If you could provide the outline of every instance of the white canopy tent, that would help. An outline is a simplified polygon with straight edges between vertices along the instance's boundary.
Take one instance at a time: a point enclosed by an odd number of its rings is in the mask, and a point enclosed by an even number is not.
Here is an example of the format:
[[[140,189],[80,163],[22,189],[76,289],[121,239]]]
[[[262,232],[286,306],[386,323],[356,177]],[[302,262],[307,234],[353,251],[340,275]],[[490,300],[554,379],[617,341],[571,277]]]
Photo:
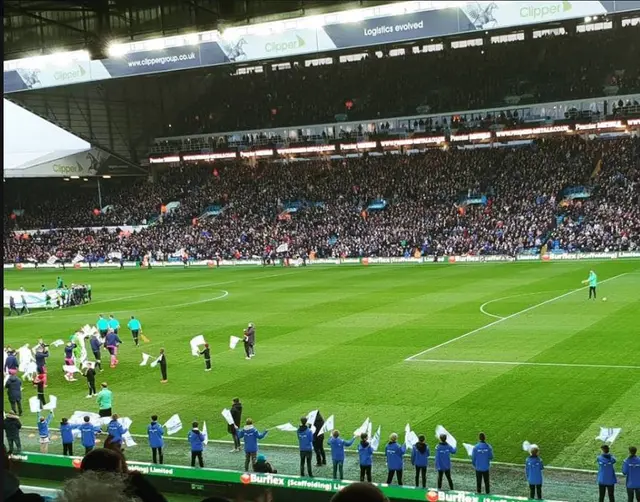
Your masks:
[[[3,98],[3,140],[4,144],[3,163],[3,176],[7,178],[30,177],[59,177],[68,176],[76,165],[75,156],[89,151],[92,147],[89,143],[8,100]]]

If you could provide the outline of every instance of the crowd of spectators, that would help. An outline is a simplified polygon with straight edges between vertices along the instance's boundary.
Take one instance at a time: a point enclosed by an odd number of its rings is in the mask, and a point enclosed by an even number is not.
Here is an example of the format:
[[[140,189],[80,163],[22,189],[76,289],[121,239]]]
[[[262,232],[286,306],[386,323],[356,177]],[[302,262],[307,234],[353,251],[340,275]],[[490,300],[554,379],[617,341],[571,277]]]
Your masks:
[[[414,53],[408,48],[403,56],[378,58],[374,49],[366,50],[368,56],[358,61],[338,63],[338,56],[332,55],[334,64],[313,66],[295,65],[290,69],[278,70],[266,64],[263,72],[240,75],[230,74],[227,68],[209,70],[215,78],[215,88],[197,98],[165,132],[167,136],[296,126],[335,122],[339,120],[372,120],[413,115],[501,107],[515,103],[542,103],[562,99],[575,99],[616,94],[621,95],[640,91],[640,72],[634,62],[637,58],[637,28],[620,28],[612,30],[552,36],[500,44],[490,43],[488,37],[481,46],[452,49],[445,41],[445,51]]]
[[[106,259],[112,251],[134,260],[148,254],[162,261],[183,248],[194,259],[261,257],[287,242],[290,255],[328,257],[397,256],[465,254],[511,254],[540,251],[543,246],[569,251],[640,250],[640,140],[632,138],[587,141],[577,137],[543,139],[526,146],[477,149],[435,149],[412,155],[371,156],[358,159],[216,164],[169,169],[156,183],[140,182],[131,189],[113,193],[115,210],[107,216],[116,225],[150,220],[163,204],[178,200],[181,206],[144,229],[134,233],[83,229],[39,232],[27,237],[5,231],[4,261],[47,260],[51,254],[68,261],[78,253],[91,260]],[[25,208],[24,216],[5,220],[5,230],[34,228],[33,223],[44,223],[40,228],[93,227],[107,224],[92,212],[92,205],[76,205],[73,211],[56,212],[49,198],[45,215],[37,205]],[[591,195],[586,200],[565,198],[562,191],[570,187],[584,187]],[[381,198],[387,202],[384,210],[367,210],[368,205]],[[209,206],[217,206],[222,212],[216,216],[200,217]],[[302,205],[296,212],[285,212],[292,201]],[[464,201],[484,197],[484,203],[468,203]]]

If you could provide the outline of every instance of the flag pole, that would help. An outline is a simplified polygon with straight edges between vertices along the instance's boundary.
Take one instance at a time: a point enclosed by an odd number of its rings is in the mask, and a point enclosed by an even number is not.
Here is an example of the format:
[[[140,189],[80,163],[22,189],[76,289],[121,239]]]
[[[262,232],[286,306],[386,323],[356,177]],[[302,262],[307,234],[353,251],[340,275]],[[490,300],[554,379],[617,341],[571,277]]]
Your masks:
[[[101,187],[100,178],[97,178],[98,197],[100,211],[103,207],[102,202]]]

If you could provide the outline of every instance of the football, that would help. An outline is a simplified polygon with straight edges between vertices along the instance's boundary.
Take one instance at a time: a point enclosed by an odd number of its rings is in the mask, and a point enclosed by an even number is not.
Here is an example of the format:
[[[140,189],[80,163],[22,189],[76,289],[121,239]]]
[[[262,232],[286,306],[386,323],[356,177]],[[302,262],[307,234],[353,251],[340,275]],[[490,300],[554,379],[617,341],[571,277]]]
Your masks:
[[[601,300],[604,302],[608,301],[607,300],[607,298],[605,297]]]

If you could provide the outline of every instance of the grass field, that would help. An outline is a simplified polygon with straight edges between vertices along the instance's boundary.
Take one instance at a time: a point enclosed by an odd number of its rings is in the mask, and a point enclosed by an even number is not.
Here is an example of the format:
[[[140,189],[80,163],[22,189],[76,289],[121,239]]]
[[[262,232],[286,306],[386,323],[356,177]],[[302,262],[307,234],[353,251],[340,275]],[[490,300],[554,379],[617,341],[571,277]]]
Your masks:
[[[143,433],[152,413],[165,420],[176,411],[185,423],[206,420],[211,439],[229,439],[220,411],[238,395],[245,405],[244,417],[253,417],[260,429],[291,421],[318,407],[325,416],[335,414],[337,427],[348,435],[369,416],[385,437],[393,431],[401,433],[407,421],[433,445],[435,425],[442,424],[461,442],[474,443],[479,431],[486,432],[499,462],[523,463],[522,440],[538,443],[546,465],[593,469],[599,444],[595,439],[601,425],[624,428],[612,451],[623,458],[629,444],[640,444],[640,261],[598,262],[440,265],[298,268],[75,270],[61,272],[66,283],[89,282],[93,285],[93,304],[82,307],[4,319],[5,345],[34,344],[40,335],[47,341],[68,337],[81,325],[95,322],[99,313],[114,314],[124,326],[129,315],[136,314],[151,342],[136,350],[126,328],[121,331],[120,365],[99,375],[114,391],[114,412],[133,418],[132,432]],[[87,399],[84,378],[71,384],[62,377],[63,347],[51,350],[48,393],[59,397],[58,418],[78,410],[97,411],[95,401]],[[4,272],[5,288],[38,291],[42,283],[53,288],[58,271],[27,270]],[[246,361],[241,347],[233,351],[228,348],[228,336],[240,334],[249,321],[256,323],[256,359]],[[204,360],[190,355],[189,339],[202,332],[212,347],[213,371],[204,373]],[[159,368],[139,367],[142,351],[155,355],[162,346],[167,352],[169,383],[161,385]],[[601,282],[598,301],[589,301],[581,283],[594,267]],[[264,443],[294,445],[296,435],[272,431]],[[25,403],[36,391],[25,385]]]

